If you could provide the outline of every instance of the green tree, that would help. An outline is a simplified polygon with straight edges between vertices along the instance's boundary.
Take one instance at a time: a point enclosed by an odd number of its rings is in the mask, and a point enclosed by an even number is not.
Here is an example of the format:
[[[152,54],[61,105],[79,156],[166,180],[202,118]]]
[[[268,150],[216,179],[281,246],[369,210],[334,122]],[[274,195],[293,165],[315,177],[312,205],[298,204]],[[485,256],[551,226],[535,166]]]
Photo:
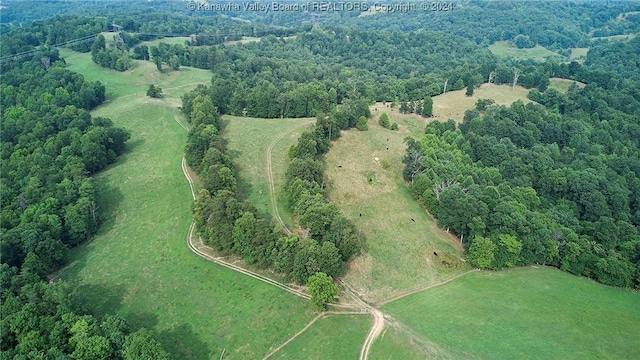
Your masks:
[[[307,285],[309,289],[309,293],[311,296],[311,302],[315,309],[319,311],[323,311],[327,309],[327,304],[333,302],[335,298],[339,295],[339,290],[337,285],[333,283],[333,279],[324,273],[320,272],[310,276]]]
[[[469,97],[473,96],[474,90],[474,86],[472,82],[469,82],[466,89],[465,95]]]
[[[389,128],[390,125],[388,116],[386,113],[382,113],[378,121],[379,125],[385,128]]]
[[[356,126],[357,129],[361,131],[365,131],[368,130],[368,126],[366,117],[362,116],[360,116],[357,121]]]
[[[479,236],[475,237],[469,250],[467,256],[468,261],[476,268],[485,269],[491,268],[495,257],[496,246],[491,239]]]
[[[433,116],[433,99],[429,96],[427,97],[426,97],[423,103],[421,115],[425,117],[429,117]]]
[[[178,57],[175,54],[171,56],[169,60],[169,64],[172,70],[177,71],[180,69],[180,61]]]
[[[389,129],[393,130],[397,130],[399,129],[398,124],[394,122],[391,126],[391,128]]]
[[[124,354],[124,360],[166,360],[171,359],[169,355],[161,346],[159,342],[155,339],[153,334],[150,330],[143,328],[128,336],[125,343]]]
[[[156,86],[152,84],[150,84],[146,93],[147,96],[154,98],[158,98],[162,97],[162,88]]]

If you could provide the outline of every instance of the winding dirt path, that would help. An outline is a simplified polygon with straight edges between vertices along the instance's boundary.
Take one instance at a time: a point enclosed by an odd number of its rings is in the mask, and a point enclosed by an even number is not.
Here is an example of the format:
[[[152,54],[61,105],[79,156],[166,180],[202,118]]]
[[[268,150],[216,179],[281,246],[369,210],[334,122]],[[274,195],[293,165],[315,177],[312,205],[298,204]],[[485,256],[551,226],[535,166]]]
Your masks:
[[[298,337],[307,330],[318,320],[328,315],[362,315],[363,313],[355,311],[343,311],[339,312],[335,311],[326,311],[321,313],[320,313],[308,323],[303,328],[282,344],[273,350],[263,357],[263,360],[268,359]]]
[[[299,128],[303,126],[308,125],[308,123],[304,123],[299,125],[295,126],[288,130],[282,133],[276,138],[271,142],[267,149],[266,154],[266,164],[267,176],[269,185],[270,199],[271,204],[272,212],[277,221],[281,226],[287,235],[291,234],[291,232],[285,224],[280,216],[277,204],[277,198],[275,190],[275,185],[273,180],[272,163],[272,151],[275,145],[287,135],[291,133]]]
[[[434,284],[415,290],[405,293],[384,301],[377,304],[378,307],[381,307],[389,303],[419,292],[425,291],[429,289],[443,285],[472,272],[476,272],[480,270],[476,269],[473,269],[457,275],[453,277],[439,283]]]
[[[370,305],[361,299],[351,287],[347,283],[340,281],[343,287],[351,296],[356,302],[365,308],[373,315],[374,319],[374,323],[361,349],[359,360],[364,360],[368,359],[369,353],[371,346],[377,337],[380,335],[384,328],[385,322],[384,317],[384,313],[376,308]]]

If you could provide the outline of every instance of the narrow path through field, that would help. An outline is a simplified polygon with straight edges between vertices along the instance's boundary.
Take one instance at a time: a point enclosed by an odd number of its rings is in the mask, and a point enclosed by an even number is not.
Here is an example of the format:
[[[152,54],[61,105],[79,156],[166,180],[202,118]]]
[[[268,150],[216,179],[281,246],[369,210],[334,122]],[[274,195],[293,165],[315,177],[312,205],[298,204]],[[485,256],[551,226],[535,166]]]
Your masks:
[[[457,275],[453,277],[439,283],[434,284],[415,290],[405,293],[384,301],[376,304],[379,308],[389,303],[419,292],[425,291],[432,288],[443,285],[469,273],[480,271],[477,269],[473,269]]]
[[[195,226],[195,222],[192,222],[187,236],[187,246],[196,254],[208,260],[256,279],[277,287],[305,299],[310,299],[310,296],[303,292],[262,275],[243,268],[213,256],[202,250],[201,247],[206,247],[198,237],[200,243],[198,247],[194,242],[194,238],[193,234]],[[196,199],[194,188],[193,180],[189,174],[186,163],[186,159],[183,157],[181,164],[182,171],[189,184],[193,200]],[[176,114],[174,114],[174,120],[184,129],[188,131],[187,127],[181,123]]]
[[[291,232],[285,224],[280,216],[277,204],[277,198],[273,179],[272,162],[272,151],[274,146],[283,138],[295,130],[307,124],[308,123],[304,123],[293,127],[282,133],[271,142],[267,149],[266,154],[266,164],[267,176],[269,185],[270,199],[271,204],[272,212],[274,216],[285,232],[287,234],[291,234]]]
[[[339,312],[335,311],[327,311],[320,313],[315,317],[308,323],[298,332],[275,349],[273,350],[263,357],[263,360],[268,359],[298,337],[307,330],[318,320],[328,315],[362,315],[363,313],[355,311],[343,311]]]
[[[361,299],[350,286],[346,282],[341,282],[344,288],[354,299],[358,303],[368,310],[373,315],[374,319],[374,323],[363,345],[361,350],[359,359],[364,360],[368,359],[370,348],[374,341],[380,334],[384,328],[384,316],[383,312],[373,307]]]

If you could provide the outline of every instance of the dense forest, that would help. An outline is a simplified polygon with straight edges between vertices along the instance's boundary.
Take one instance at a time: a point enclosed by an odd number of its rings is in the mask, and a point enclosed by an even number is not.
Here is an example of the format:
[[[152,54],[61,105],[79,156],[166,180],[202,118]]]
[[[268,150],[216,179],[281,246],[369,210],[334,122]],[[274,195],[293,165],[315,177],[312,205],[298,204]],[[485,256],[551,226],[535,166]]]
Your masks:
[[[335,204],[327,203],[322,185],[324,177],[322,155],[328,151],[331,140],[337,138],[341,129],[353,127],[357,117],[368,114],[367,102],[360,101],[347,101],[328,116],[320,115],[313,131],[303,133],[296,146],[290,150],[291,161],[287,173],[287,197],[292,210],[298,217],[300,225],[309,233],[303,237],[296,233],[287,234],[275,227],[269,218],[262,218],[267,214],[258,214],[254,207],[242,199],[237,183],[235,167],[226,150],[226,142],[223,136],[222,122],[213,104],[210,94],[211,88],[201,86],[183,97],[183,111],[188,117],[191,126],[185,152],[187,163],[199,174],[205,188],[199,192],[194,207],[197,234],[207,243],[223,254],[235,254],[241,257],[248,263],[270,268],[289,277],[297,283],[306,284],[310,276],[320,271],[335,278],[343,274],[343,263],[363,248],[363,239],[352,224],[341,215]]]
[[[532,103],[498,107],[491,99],[479,99],[476,108],[466,112],[462,123],[432,121],[421,139],[407,138],[403,174],[412,195],[437,218],[439,225],[462,237],[472,266],[496,270],[519,265],[546,264],[614,286],[640,287],[640,100],[640,38],[615,42],[593,38],[638,33],[640,20],[638,3],[455,1],[455,11],[358,16],[359,12],[326,12],[311,25],[312,15],[296,12],[274,14],[191,12],[178,2],[153,2],[154,14],[144,5],[129,2],[122,14],[110,15],[118,2],[41,2],[35,11],[30,1],[3,2],[0,95],[2,130],[0,134],[0,253],[0,349],[2,358],[103,358],[128,359],[168,357],[150,330],[132,328],[120,317],[92,315],[75,284],[49,280],[50,273],[64,265],[70,248],[88,241],[102,222],[100,186],[91,177],[125,152],[129,133],[105,118],[91,116],[89,111],[105,100],[105,86],[67,70],[54,45],[76,40],[64,46],[90,54],[99,65],[124,72],[135,65],[134,59],[154,62],[160,71],[177,71],[184,65],[212,70],[211,85],[200,86],[182,98],[182,109],[191,124],[185,151],[187,162],[200,176],[204,186],[194,203],[195,228],[204,241],[223,254],[236,254],[248,263],[270,268],[303,285],[316,271],[340,277],[346,261],[365,249],[365,239],[325,196],[324,155],[341,132],[367,122],[369,103],[388,100],[401,105],[402,111],[431,115],[431,97],[450,90],[472,89],[490,79],[495,84],[518,84],[530,89]],[[246,201],[238,187],[237,170],[227,150],[222,113],[260,118],[317,117],[313,129],[303,133],[290,151],[284,189],[287,204],[304,233],[286,234]],[[555,50],[591,46],[584,64],[502,60],[491,54],[486,45],[506,39],[523,48],[542,45]],[[167,36],[189,36],[185,44],[146,46],[140,42]],[[577,81],[565,93],[549,86],[551,76]],[[98,34],[112,29],[114,23],[122,28],[117,42]],[[258,41],[234,45],[224,43],[247,36],[262,38]]]
[[[404,159],[405,166],[404,177],[410,184],[411,193],[437,218],[440,225],[450,229],[463,238],[468,251],[468,258],[476,267],[496,269],[517,265],[546,264],[611,285],[629,287],[640,285],[640,235],[637,230],[640,219],[640,126],[637,121],[640,107],[639,84],[599,68],[595,70],[573,63],[556,66],[555,74],[589,83],[583,90],[572,86],[567,95],[551,88],[543,92],[532,90],[528,97],[546,106],[517,102],[509,107],[492,105],[490,101],[479,101],[476,109],[467,111],[462,124],[433,122],[426,126],[426,135],[419,141],[407,139],[408,146]],[[606,48],[618,46],[606,44],[604,49],[595,49],[588,55],[593,64],[606,63],[616,69],[616,61],[598,61],[595,54],[607,54]],[[619,56],[617,63],[626,62],[624,56]]]
[[[0,246],[2,261],[0,268],[0,349],[3,358],[67,358],[88,359],[93,358],[138,359],[144,355],[166,359],[166,354],[148,330],[143,329],[133,332],[122,318],[108,315],[100,318],[90,315],[76,287],[61,281],[49,281],[48,276],[52,271],[64,265],[69,249],[89,239],[96,231],[101,222],[100,195],[91,175],[104,168],[125,151],[129,133],[123,129],[114,127],[110,119],[91,116],[88,111],[105,100],[105,88],[100,82],[88,82],[80,75],[66,70],[57,50],[43,49],[30,58],[2,63],[0,111],[2,115],[1,149]]]

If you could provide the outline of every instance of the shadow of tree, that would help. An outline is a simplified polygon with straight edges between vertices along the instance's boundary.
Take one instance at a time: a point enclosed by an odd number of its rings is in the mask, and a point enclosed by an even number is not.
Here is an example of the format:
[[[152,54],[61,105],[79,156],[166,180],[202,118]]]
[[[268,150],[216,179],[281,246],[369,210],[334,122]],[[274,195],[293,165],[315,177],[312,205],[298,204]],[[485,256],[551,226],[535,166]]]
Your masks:
[[[203,360],[213,358],[217,358],[220,354],[214,354],[207,344],[201,340],[198,334],[194,333],[190,324],[181,324],[169,329],[162,331],[158,334],[158,338],[164,349],[168,351],[177,359],[186,359]],[[181,339],[183,342],[177,342],[176,339]]]

